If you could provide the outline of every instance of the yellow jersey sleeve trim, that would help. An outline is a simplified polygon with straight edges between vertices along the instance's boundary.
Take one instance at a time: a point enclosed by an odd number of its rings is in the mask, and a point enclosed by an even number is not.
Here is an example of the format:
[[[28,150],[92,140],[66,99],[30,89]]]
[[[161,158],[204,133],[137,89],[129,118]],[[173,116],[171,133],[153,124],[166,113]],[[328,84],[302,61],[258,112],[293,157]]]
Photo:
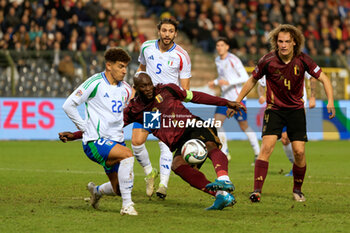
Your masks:
[[[186,99],[185,97],[184,102],[188,102],[192,100],[193,96],[193,95],[192,91],[186,90]]]

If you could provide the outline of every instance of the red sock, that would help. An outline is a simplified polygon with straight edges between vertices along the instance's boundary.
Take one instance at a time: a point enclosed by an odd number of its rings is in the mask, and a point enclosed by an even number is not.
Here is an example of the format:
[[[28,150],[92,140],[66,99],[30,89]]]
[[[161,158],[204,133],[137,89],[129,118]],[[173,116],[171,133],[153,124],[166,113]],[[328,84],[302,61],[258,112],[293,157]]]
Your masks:
[[[302,167],[298,167],[294,162],[293,167],[293,174],[294,182],[293,191],[297,190],[300,191],[301,191],[301,187],[303,183],[306,171],[306,166]]]
[[[263,184],[264,184],[265,179],[267,175],[269,162],[267,161],[260,160],[256,160],[255,165],[254,182],[254,191],[257,190],[261,192]]]
[[[226,155],[218,148],[214,148],[216,149],[212,149],[208,154],[209,159],[210,158],[212,162],[217,175],[217,177],[219,177],[223,175],[228,175],[228,161]]]
[[[180,166],[174,170],[175,174],[179,175],[182,179],[188,183],[193,187],[210,194],[211,195],[215,196],[216,192],[210,191],[205,188],[206,185],[210,183],[202,172],[193,168],[189,165],[182,165]]]

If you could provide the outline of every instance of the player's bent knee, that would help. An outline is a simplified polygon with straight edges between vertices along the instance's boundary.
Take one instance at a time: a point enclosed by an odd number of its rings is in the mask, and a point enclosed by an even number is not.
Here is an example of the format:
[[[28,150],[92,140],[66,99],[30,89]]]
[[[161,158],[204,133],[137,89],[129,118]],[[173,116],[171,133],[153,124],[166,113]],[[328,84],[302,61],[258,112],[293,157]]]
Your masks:
[[[271,154],[272,154],[273,148],[274,147],[265,147],[263,148],[262,148],[259,155],[258,154],[258,159],[261,160],[268,161]]]
[[[181,156],[177,156],[175,157],[174,157],[171,167],[172,171],[175,171],[179,166],[187,164],[182,158]]]
[[[125,157],[123,158],[128,158],[133,157],[133,153],[132,152],[128,147],[125,154]]]
[[[208,141],[205,143],[207,147],[208,152],[209,151],[210,151],[216,148],[218,148],[218,147],[216,143],[211,141]]]
[[[288,135],[286,131],[282,132],[281,136],[281,140],[282,144],[286,146],[287,145],[291,142],[290,141],[288,137]]]
[[[244,121],[239,121],[239,126],[242,131],[244,131],[248,129],[248,123],[245,119]]]
[[[294,150],[294,152],[295,160],[298,161],[303,160],[305,156],[305,152],[302,150]]]
[[[264,155],[265,156],[269,156],[272,152],[274,148],[272,147],[263,147],[261,150],[260,154]]]
[[[290,143],[289,139],[284,137],[281,137],[281,140],[282,144],[286,146],[287,145]]]
[[[146,140],[145,140],[141,138],[132,137],[132,138],[131,142],[133,146],[140,146],[144,144]]]

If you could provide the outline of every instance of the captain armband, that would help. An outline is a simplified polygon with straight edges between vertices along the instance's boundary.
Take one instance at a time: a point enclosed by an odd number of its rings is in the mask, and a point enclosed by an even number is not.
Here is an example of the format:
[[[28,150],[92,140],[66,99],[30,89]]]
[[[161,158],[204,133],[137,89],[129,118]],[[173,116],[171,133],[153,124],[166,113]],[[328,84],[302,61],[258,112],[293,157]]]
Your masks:
[[[186,99],[185,97],[184,102],[188,102],[192,100],[193,96],[193,95],[192,91],[188,90],[186,90]]]

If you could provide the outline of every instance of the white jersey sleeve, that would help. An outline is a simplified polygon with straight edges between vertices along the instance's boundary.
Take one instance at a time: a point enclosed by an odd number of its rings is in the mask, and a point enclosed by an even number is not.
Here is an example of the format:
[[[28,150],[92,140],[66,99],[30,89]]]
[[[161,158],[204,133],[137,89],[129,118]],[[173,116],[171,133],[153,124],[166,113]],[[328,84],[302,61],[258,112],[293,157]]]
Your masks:
[[[155,40],[148,40],[150,41],[145,41],[142,45],[140,49],[140,53],[138,59],[139,62],[143,65],[147,65],[145,56],[145,52],[144,54],[146,48],[152,46],[153,46],[153,44],[157,41]]]
[[[309,73],[305,71],[305,74],[304,75],[306,79],[310,80],[311,76],[312,77]]]
[[[236,56],[230,53],[229,52],[228,59],[228,60],[230,64],[230,69],[226,70],[230,73],[225,74],[230,77],[228,81],[229,81],[230,85],[244,84],[249,78],[248,74],[243,65],[243,64],[240,59]]]
[[[258,82],[262,87],[266,87],[266,80],[265,75],[260,79],[259,78]]]
[[[227,81],[230,85],[222,85],[221,88],[222,97],[233,101],[237,98],[241,90],[243,85],[249,78],[248,74],[239,58],[232,53],[228,53],[228,55],[222,60],[219,55],[215,60],[217,68],[218,76],[219,76],[217,80],[223,80]]]
[[[304,82],[303,95],[304,106],[306,109],[308,102],[307,93],[305,80]],[[305,71],[304,76],[305,79],[310,80],[311,76],[312,77],[309,73]]]
[[[88,79],[82,84],[68,97],[63,105],[63,109],[67,115],[73,122],[77,127],[80,130],[84,132],[86,131],[86,122],[80,115],[76,107],[87,101],[90,95],[94,90],[97,85],[99,84],[100,80],[101,79],[96,76],[92,76],[92,77]],[[94,85],[89,85],[91,84],[96,84]]]
[[[190,58],[188,54],[183,48],[178,45],[176,45],[175,50],[177,54],[180,58],[179,76],[180,79],[187,79],[191,77],[191,62]]]

